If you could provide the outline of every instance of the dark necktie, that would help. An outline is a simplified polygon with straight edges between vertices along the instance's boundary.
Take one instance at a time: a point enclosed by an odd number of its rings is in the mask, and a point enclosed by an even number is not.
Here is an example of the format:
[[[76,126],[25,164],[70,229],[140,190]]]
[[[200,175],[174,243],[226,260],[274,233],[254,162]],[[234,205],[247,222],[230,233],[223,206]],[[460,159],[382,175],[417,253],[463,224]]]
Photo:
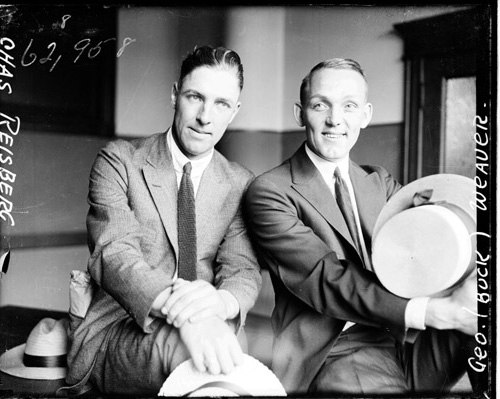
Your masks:
[[[190,161],[184,165],[182,178],[178,194],[178,245],[179,249],[178,272],[178,277],[190,281],[196,280],[196,266],[197,258],[196,235],[196,225],[195,202],[193,185],[191,179],[191,171],[192,167]]]
[[[337,167],[334,172],[335,180],[335,188],[336,200],[339,207],[343,215],[354,243],[364,263],[361,241],[359,236],[354,213],[348,189],[345,182],[342,178],[339,168]]]

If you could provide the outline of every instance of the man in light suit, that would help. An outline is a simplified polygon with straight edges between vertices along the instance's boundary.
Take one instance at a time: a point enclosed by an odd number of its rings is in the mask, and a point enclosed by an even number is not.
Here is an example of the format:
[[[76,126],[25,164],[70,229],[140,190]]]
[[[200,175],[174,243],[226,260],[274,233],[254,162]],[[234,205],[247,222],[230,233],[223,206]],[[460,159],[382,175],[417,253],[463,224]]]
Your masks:
[[[462,308],[475,309],[475,281],[470,280],[447,298],[416,298],[409,301],[391,294],[381,286],[371,269],[370,250],[371,238],[376,219],[385,203],[401,187],[382,167],[357,165],[349,159],[349,152],[372,117],[372,106],[367,100],[367,83],[358,62],[346,59],[331,59],[316,65],[304,79],[300,91],[300,103],[295,104],[294,112],[298,124],[305,127],[306,141],[292,157],[279,166],[255,179],[247,193],[245,203],[250,229],[260,250],[262,265],[269,269],[275,291],[275,306],[272,317],[275,335],[272,366],[288,393],[348,393],[358,395],[380,393],[398,393],[430,391],[443,392],[450,388],[465,372],[466,360],[460,348],[476,330],[476,317]],[[351,218],[344,217],[346,195],[350,204]]]
[[[241,336],[247,313],[256,300],[261,284],[260,271],[247,235],[241,212],[242,196],[252,178],[251,173],[237,164],[230,162],[213,149],[240,108],[239,97],[243,84],[243,69],[238,55],[229,49],[204,46],[196,49],[183,61],[179,80],[172,89],[172,101],[175,111],[173,123],[168,132],[141,139],[113,141],[100,151],[92,168],[88,200],[90,205],[87,221],[90,255],[88,269],[98,288],[85,318],[71,334],[72,343],[68,358],[69,372],[66,380],[74,392],[82,392],[88,384],[104,393],[156,395],[166,378],[177,365],[191,357],[197,369],[215,374],[230,372],[242,359],[242,350],[236,335]],[[191,262],[184,261],[192,278],[187,277],[179,262],[192,256]],[[187,207],[188,199],[180,201],[182,187],[194,203]],[[194,229],[187,232],[187,224]],[[194,231],[195,236],[185,242]]]

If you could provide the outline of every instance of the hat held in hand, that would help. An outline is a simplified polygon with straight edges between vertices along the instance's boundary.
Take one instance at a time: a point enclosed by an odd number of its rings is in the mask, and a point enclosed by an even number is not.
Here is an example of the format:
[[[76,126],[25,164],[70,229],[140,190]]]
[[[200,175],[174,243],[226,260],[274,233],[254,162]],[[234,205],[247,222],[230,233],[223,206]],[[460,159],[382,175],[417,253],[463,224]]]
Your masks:
[[[242,364],[238,366],[229,374],[225,374],[213,375],[207,372],[200,372],[195,367],[191,359],[180,364],[169,376],[164,383],[158,395],[161,396],[195,396],[214,397],[237,396],[286,396],[286,392],[277,377],[263,364],[251,356],[244,354],[244,360]]]
[[[475,187],[473,180],[464,176],[449,174],[439,174],[421,178],[405,186],[390,199],[378,217],[373,234],[372,251],[372,261],[374,270],[381,283],[391,292],[401,297],[410,298],[422,296],[444,296],[452,289],[463,282],[475,268],[476,230]]]
[[[30,333],[26,343],[15,347],[7,351],[0,356],[0,371],[17,377],[30,379],[45,380],[53,380],[66,378],[66,359],[68,342],[66,329],[67,319],[56,320],[51,318],[44,318],[36,325]]]

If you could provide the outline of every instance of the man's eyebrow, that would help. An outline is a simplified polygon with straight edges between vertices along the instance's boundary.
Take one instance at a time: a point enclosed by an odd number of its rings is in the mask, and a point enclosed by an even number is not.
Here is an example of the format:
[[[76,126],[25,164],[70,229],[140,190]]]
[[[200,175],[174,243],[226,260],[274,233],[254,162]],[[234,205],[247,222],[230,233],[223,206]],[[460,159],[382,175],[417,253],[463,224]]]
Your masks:
[[[342,99],[345,101],[352,101],[358,103],[358,102],[362,102],[364,98],[364,96],[360,98],[360,97],[353,95],[347,95]]]
[[[182,91],[182,94],[194,94],[204,99],[207,97],[195,89],[188,89],[190,88],[187,89]],[[228,98],[224,97],[216,97],[215,100],[215,102],[225,102],[231,105],[234,105],[234,102]]]
[[[194,89],[188,89],[190,88],[183,90],[182,89],[182,94],[194,94],[199,96],[203,98],[204,98],[203,94],[202,94],[198,91]]]
[[[326,102],[331,102],[328,96],[329,95],[319,94],[314,94],[309,97],[309,101],[320,100]],[[343,101],[353,101],[357,102],[362,101],[357,95],[353,94],[347,94],[340,99]]]
[[[327,96],[326,95],[318,94],[314,94],[309,97],[309,101],[318,100],[324,101],[326,102],[330,102]]]
[[[225,102],[229,104],[233,104],[232,100],[228,99],[230,98],[221,97],[217,97],[215,100],[217,103],[217,101],[220,102]]]

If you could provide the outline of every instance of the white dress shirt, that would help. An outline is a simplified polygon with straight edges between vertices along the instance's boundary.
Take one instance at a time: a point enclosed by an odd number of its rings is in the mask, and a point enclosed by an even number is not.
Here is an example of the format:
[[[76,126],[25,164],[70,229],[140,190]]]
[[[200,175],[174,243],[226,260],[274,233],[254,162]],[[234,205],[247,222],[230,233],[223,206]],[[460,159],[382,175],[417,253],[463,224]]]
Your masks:
[[[203,173],[210,162],[212,158],[214,150],[213,149],[206,155],[201,158],[193,160],[184,155],[177,145],[173,137],[172,130],[171,128],[167,133],[167,142],[172,158],[177,180],[177,187],[179,189],[183,173],[183,168],[186,163],[190,162],[192,166],[191,179],[193,184],[194,194],[196,196]]]
[[[305,147],[306,153],[320,173],[329,188],[334,199],[336,198],[335,189],[335,183],[334,172],[337,166],[340,170],[341,175],[347,186],[352,205],[359,237],[361,242],[362,255],[367,269],[372,270],[371,265],[371,259],[366,247],[366,244],[362,233],[354,190],[349,175],[349,158],[347,157],[336,162],[327,161],[317,155],[306,145]],[[413,328],[421,330],[425,330],[425,319],[426,309],[429,297],[423,297],[421,298],[414,298],[409,301],[405,310],[405,324],[406,328]],[[343,329],[345,330],[355,324],[348,321]]]

